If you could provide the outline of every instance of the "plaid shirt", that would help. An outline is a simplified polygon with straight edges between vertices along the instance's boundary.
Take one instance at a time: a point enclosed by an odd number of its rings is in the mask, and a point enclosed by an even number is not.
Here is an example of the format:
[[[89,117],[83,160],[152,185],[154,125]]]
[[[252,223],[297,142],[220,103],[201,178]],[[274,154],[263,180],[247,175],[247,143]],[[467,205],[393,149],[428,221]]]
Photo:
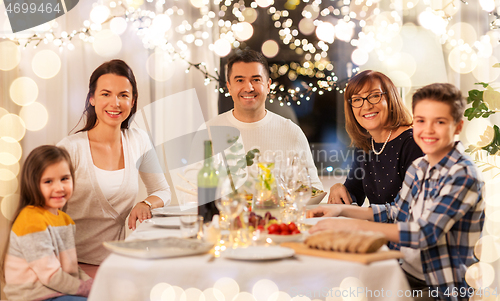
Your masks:
[[[462,300],[462,298],[451,296],[452,289],[460,291],[461,287],[468,287],[465,281],[465,274],[467,267],[476,262],[473,251],[475,244],[478,240],[484,223],[484,203],[482,198],[484,183],[480,174],[469,156],[465,155],[463,145],[458,141],[452,150],[438,163],[429,170],[429,178],[424,178],[429,165],[427,156],[415,160],[408,169],[401,190],[392,204],[378,205],[372,205],[375,221],[397,223],[399,232],[400,244],[390,243],[392,248],[399,249],[399,245],[421,250],[421,260],[426,282],[430,287],[439,288],[439,300]],[[432,201],[432,205],[423,211],[421,216],[417,220],[409,222],[412,201],[417,201],[420,192],[424,193],[424,200]],[[448,288],[449,295],[443,295]]]

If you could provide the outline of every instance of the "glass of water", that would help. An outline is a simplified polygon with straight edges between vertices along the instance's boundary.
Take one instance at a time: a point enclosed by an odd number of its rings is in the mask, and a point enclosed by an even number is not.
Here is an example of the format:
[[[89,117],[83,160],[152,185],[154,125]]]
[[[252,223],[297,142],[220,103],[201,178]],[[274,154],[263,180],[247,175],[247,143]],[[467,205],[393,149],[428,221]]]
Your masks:
[[[201,239],[203,236],[203,218],[202,216],[194,215],[184,215],[179,217],[180,221],[180,223],[181,237],[186,238],[194,238]]]

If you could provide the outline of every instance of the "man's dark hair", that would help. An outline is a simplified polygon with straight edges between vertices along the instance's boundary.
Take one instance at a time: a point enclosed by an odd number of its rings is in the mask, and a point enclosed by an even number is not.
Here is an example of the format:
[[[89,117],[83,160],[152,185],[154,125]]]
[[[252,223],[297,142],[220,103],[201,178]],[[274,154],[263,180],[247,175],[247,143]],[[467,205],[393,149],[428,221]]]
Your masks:
[[[270,75],[268,63],[265,57],[259,52],[249,49],[247,50],[242,50],[238,51],[232,56],[228,59],[227,68],[227,81],[229,81],[231,72],[233,64],[238,62],[242,62],[247,63],[257,62],[263,65],[265,71],[268,79],[270,78]]]

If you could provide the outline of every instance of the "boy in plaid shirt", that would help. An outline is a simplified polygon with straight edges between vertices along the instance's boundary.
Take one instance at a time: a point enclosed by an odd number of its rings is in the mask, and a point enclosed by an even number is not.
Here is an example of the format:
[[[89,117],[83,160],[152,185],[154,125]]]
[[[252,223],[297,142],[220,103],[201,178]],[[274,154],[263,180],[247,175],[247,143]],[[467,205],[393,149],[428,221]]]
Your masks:
[[[393,248],[401,250],[405,255],[402,265],[412,289],[423,291],[420,300],[433,300],[428,291],[438,292],[438,300],[468,300],[466,290],[465,274],[467,267],[477,261],[473,253],[474,246],[480,236],[484,221],[483,182],[481,175],[469,156],[465,154],[463,144],[454,141],[454,136],[461,132],[463,124],[462,118],[466,104],[457,88],[450,84],[431,84],[416,91],[413,97],[414,126],[413,131],[415,141],[426,155],[414,161],[407,171],[402,188],[392,204],[373,205],[369,208],[339,205],[326,208],[320,207],[308,212],[308,216],[345,216],[355,218],[351,220],[322,220],[310,229],[310,233],[328,229],[356,231],[378,231],[384,233]]]

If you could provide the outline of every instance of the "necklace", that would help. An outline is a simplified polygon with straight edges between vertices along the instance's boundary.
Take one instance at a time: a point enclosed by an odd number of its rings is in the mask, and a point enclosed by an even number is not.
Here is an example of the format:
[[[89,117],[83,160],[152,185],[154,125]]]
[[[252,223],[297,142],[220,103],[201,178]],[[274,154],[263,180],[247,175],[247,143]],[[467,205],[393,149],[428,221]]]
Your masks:
[[[374,146],[373,137],[371,139],[371,143],[373,152],[377,155],[380,155],[383,151],[391,136],[392,132],[392,129],[389,134],[380,151],[378,152],[376,151]]]

